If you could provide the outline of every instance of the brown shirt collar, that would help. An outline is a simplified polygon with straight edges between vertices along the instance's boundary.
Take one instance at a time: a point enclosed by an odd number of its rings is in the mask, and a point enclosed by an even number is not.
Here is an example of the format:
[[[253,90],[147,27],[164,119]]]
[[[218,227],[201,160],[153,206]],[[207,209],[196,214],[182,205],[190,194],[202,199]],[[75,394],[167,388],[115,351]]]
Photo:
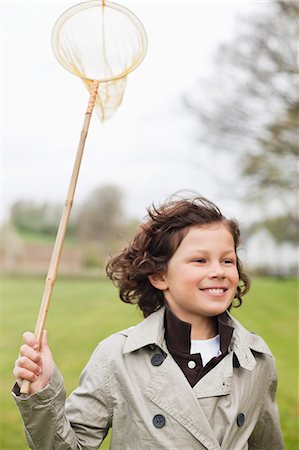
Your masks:
[[[165,338],[168,348],[171,353],[175,352],[182,355],[190,355],[191,339],[191,324],[190,324],[179,319],[170,309],[165,301],[166,310],[165,308]],[[217,316],[217,322],[218,332],[220,336],[220,349],[223,354],[227,353],[233,332],[233,328],[228,323],[228,314],[225,312]]]
[[[169,308],[165,300],[165,307],[166,305],[164,321],[165,333],[165,338],[168,349],[174,359],[186,377],[192,388],[198,381],[218,364],[227,354],[233,332],[233,328],[228,323],[229,318],[226,312],[218,316],[217,317],[217,322],[218,332],[220,336],[220,347],[221,353],[219,356],[212,358],[204,367],[200,353],[190,355],[191,339],[191,324],[185,322],[179,319]],[[190,367],[190,362],[192,359],[192,367]]]

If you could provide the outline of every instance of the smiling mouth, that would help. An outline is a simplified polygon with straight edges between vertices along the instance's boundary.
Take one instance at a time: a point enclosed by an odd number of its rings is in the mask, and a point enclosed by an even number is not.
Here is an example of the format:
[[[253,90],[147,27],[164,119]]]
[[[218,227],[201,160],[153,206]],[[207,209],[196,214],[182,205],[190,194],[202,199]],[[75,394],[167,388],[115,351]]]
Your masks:
[[[208,294],[217,295],[221,295],[228,290],[225,288],[206,288],[204,289],[199,289],[202,291],[210,293]]]

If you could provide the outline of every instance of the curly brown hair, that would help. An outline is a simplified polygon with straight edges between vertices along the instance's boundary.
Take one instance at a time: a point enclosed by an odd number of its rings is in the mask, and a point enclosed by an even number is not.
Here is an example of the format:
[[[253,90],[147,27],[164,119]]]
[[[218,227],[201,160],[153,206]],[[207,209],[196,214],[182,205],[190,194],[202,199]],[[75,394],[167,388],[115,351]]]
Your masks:
[[[141,224],[132,243],[117,255],[111,258],[107,265],[106,270],[108,276],[118,288],[120,299],[126,303],[137,304],[145,317],[164,306],[164,296],[162,291],[154,287],[149,280],[149,275],[166,272],[168,262],[188,232],[191,226],[200,226],[217,223],[223,223],[228,229],[233,237],[236,254],[240,239],[240,232],[238,223],[234,220],[226,219],[215,204],[200,195],[190,198],[180,198],[176,200],[171,199],[158,208],[153,206],[147,209],[148,215],[146,222]],[[237,268],[240,279],[235,298],[238,302],[232,302],[231,306],[239,307],[242,303],[242,296],[249,290],[250,284],[249,279],[243,271],[242,264],[237,255]]]

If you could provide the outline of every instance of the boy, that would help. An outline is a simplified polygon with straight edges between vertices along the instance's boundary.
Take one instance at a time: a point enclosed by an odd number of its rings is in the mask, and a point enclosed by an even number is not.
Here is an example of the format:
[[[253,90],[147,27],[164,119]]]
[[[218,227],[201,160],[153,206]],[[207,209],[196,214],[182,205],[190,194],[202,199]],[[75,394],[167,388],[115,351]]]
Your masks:
[[[55,449],[97,449],[112,426],[111,449],[133,450],[172,449],[284,450],[275,398],[276,386],[276,371],[273,356],[261,338],[248,332],[228,312],[234,302],[238,307],[242,302],[242,296],[249,290],[249,282],[237,254],[239,239],[239,227],[235,221],[226,219],[215,205],[202,197],[179,199],[148,210],[149,218],[139,229],[132,243],[108,263],[107,274],[119,288],[120,298],[126,303],[136,303],[143,312],[145,320],[136,326],[111,336],[98,346],[82,374],[79,387],[72,393],[66,403],[62,377],[54,364],[45,336],[39,353],[33,333],[24,333],[25,344],[21,347],[14,371],[17,382],[13,392],[24,420],[28,441],[31,448],[40,450]],[[23,378],[31,381],[31,395],[26,399],[20,399],[18,385]]]

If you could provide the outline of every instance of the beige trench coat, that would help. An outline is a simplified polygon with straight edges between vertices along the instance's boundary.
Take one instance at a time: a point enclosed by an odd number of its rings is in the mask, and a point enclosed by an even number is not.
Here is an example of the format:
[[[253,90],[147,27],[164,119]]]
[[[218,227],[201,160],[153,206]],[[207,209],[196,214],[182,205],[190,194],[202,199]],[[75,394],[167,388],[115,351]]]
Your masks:
[[[231,324],[234,328],[229,354],[192,388],[168,351],[164,338],[164,307],[136,326],[111,336],[98,346],[81,376],[79,387],[71,394],[65,405],[64,385],[60,373],[56,369],[48,387],[26,399],[15,397],[23,418],[30,447],[36,450],[93,450],[98,448],[112,426],[111,448],[115,450],[220,450],[284,450],[275,396],[276,388],[276,374],[275,363],[270,351],[261,338],[248,332],[234,319],[230,317]],[[240,367],[233,367],[233,352],[237,357]],[[165,359],[159,357],[151,358],[156,354],[163,354]]]

